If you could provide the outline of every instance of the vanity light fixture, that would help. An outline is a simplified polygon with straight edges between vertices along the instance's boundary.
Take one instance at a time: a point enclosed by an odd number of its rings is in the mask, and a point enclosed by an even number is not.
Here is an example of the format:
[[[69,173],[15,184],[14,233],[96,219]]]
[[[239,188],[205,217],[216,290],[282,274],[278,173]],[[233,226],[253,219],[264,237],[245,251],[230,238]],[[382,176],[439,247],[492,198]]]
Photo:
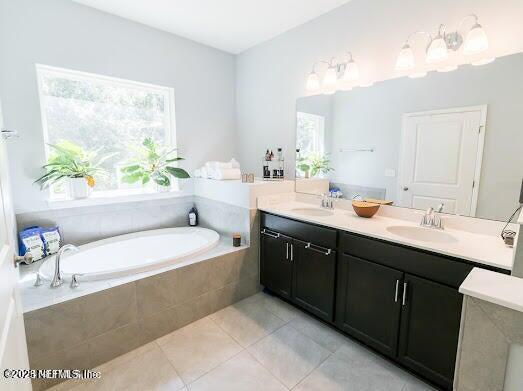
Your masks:
[[[464,18],[460,24],[461,25],[466,18],[472,17],[475,19],[475,23],[467,35],[464,46],[464,54],[469,55],[480,53],[488,49],[488,40],[485,32],[482,27],[478,22],[478,18],[475,14],[471,14]]]
[[[402,48],[398,56],[396,63],[396,70],[402,71],[405,70],[412,70],[415,66],[415,59],[413,51],[410,45],[407,41]]]
[[[310,92],[314,93],[320,90],[321,86],[320,83],[320,79],[318,75],[315,70],[315,64],[311,72],[308,77],[307,81],[306,86],[307,91]]]
[[[360,73],[358,65],[354,60],[351,52],[348,52],[349,59],[341,63],[334,58],[331,58],[330,61],[320,61],[319,63],[327,64],[327,68],[321,81],[316,69],[317,62],[314,66],[306,81],[306,90],[312,93],[316,93],[322,90],[323,94],[330,95],[335,93],[338,89],[346,91],[350,91],[360,77]]]
[[[405,42],[397,58],[395,67],[397,71],[408,71],[415,68],[415,59],[413,50],[410,43],[412,37],[416,34],[421,34],[426,35],[429,39],[425,57],[426,62],[432,64],[440,63],[448,60],[450,52],[457,52],[463,45],[463,53],[466,55],[476,55],[487,50],[489,46],[487,37],[483,28],[479,23],[479,18],[475,14],[471,14],[464,17],[459,24],[457,31],[447,32],[447,28],[443,23],[439,26],[437,35],[434,37],[427,33],[422,31],[418,31],[411,34]],[[465,21],[474,18],[474,23],[467,33],[465,41],[460,31]],[[495,58],[487,58],[472,62],[473,65],[482,65],[492,62]],[[457,69],[457,65],[448,65],[437,70],[440,72],[448,72]],[[409,77],[416,77],[423,73],[417,73]]]
[[[432,39],[427,49],[426,58],[427,63],[437,63],[445,61],[448,57],[448,53],[447,44],[444,38],[445,34],[445,25],[440,25],[438,33],[436,37]]]
[[[331,60],[323,78],[323,93],[327,95],[334,94],[336,92],[338,79],[337,72],[337,68],[335,64],[335,60],[331,58]]]
[[[345,64],[345,68],[343,78],[343,80],[349,82],[353,82],[359,79],[359,70],[358,66],[354,60],[350,51],[349,54],[349,60]]]

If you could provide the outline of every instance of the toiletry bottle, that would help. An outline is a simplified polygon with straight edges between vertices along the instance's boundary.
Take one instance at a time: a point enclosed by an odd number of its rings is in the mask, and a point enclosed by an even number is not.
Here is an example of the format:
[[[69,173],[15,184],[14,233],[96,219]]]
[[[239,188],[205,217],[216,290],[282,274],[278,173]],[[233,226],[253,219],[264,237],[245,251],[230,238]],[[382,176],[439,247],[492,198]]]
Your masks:
[[[283,157],[282,148],[278,148],[277,151],[277,159],[278,161],[282,161],[283,159]]]
[[[274,157],[274,154],[272,150],[270,151],[269,160],[272,161]]]
[[[267,149],[266,152],[265,156],[265,160],[268,161],[270,160],[270,156],[269,149]]]
[[[189,226],[197,226],[198,224],[198,212],[195,206],[193,206],[188,215],[188,222]]]

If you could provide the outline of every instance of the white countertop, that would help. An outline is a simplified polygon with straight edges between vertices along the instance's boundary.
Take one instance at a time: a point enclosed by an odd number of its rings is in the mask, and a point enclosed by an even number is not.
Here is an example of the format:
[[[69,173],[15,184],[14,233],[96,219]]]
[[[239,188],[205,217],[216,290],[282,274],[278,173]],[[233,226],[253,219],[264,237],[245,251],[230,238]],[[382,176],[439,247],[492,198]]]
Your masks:
[[[463,294],[496,304],[518,311],[523,312],[523,279],[516,277],[494,272],[479,268],[474,268],[464,281],[460,287],[459,292]]]
[[[297,208],[310,208],[316,206],[309,203],[287,200],[281,203],[266,205],[259,205],[259,209],[266,212],[316,224],[364,235],[415,248],[433,252],[511,271],[513,263],[513,249],[505,245],[499,236],[476,233],[454,229],[446,228],[445,232],[455,237],[458,241],[450,243],[437,243],[420,241],[399,236],[387,231],[387,227],[394,226],[408,226],[419,227],[419,224],[409,221],[388,217],[378,214],[369,219],[359,217],[352,211],[344,209],[332,209],[333,214],[329,216],[311,216],[291,211]]]

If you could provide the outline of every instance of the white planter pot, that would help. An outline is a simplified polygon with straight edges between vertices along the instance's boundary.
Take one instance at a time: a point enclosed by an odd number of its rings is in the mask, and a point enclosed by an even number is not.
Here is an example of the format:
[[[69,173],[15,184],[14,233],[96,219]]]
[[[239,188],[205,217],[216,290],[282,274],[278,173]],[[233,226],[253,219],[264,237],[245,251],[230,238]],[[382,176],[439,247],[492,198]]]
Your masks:
[[[67,187],[68,191],[68,197],[75,199],[80,199],[89,197],[93,189],[88,185],[86,178],[69,178]]]
[[[156,188],[156,192],[162,193],[167,192],[168,192],[172,189],[171,188],[170,186],[162,186],[155,183]]]

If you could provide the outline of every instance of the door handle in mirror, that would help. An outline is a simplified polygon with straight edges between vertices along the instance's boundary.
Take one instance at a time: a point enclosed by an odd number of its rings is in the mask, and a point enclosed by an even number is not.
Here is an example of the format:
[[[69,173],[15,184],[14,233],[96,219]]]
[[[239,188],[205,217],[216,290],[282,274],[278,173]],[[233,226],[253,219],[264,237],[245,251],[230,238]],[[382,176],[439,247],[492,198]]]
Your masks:
[[[403,186],[403,191],[408,191],[409,189],[406,185],[404,188]]]

